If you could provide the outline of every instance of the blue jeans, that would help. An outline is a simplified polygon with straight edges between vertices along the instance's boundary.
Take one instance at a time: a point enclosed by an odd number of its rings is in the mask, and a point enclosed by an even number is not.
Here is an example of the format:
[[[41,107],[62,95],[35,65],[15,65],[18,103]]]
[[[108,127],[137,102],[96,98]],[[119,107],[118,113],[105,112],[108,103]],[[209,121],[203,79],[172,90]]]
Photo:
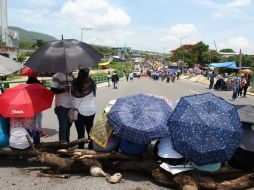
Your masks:
[[[236,100],[234,99],[236,99],[238,94],[239,88],[234,88],[236,87],[233,88],[233,92],[232,99]]]
[[[59,123],[59,140],[65,141],[69,142],[70,132],[70,128],[72,124],[70,122],[68,116],[68,112],[70,109],[71,108],[66,108],[62,106],[56,106],[55,108],[55,112],[57,116]]]
[[[39,131],[37,130],[26,129],[28,133],[33,139],[34,144],[39,144],[40,142],[40,140]]]

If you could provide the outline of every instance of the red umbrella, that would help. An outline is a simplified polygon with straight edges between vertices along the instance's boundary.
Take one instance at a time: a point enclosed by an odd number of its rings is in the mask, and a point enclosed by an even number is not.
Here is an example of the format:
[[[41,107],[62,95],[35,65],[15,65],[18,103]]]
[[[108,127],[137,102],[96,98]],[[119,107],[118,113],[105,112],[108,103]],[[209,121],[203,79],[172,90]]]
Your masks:
[[[40,84],[20,84],[12,88],[7,89],[0,97],[0,114],[5,117],[31,117],[38,113],[51,107],[52,102],[54,95],[54,94],[42,85]]]
[[[38,75],[38,73],[34,71],[29,67],[24,67],[20,74],[22,76],[37,77]]]

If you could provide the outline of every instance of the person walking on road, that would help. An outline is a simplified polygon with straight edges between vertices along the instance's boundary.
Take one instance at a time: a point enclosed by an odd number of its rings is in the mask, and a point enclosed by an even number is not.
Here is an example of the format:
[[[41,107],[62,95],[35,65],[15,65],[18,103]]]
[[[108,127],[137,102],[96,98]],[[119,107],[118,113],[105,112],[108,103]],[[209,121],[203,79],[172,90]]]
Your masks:
[[[96,95],[96,82],[89,76],[90,68],[85,68],[87,69],[83,69],[79,70],[78,76],[77,78],[73,80],[72,84],[71,93],[73,98],[74,106],[78,111],[78,117],[75,123],[76,128],[78,136],[78,140],[85,137],[85,128],[88,135],[88,139],[90,139],[89,133],[93,125],[96,109],[94,98]],[[84,143],[80,143],[78,146],[79,149],[84,149]],[[92,149],[92,142],[90,141],[88,145],[88,149]]]
[[[55,108],[54,110],[57,116],[59,124],[59,140],[69,142],[70,132],[71,122],[69,121],[68,114],[69,111],[72,107],[72,98],[70,92],[70,87],[72,80],[72,78],[71,73],[67,74],[58,72],[53,76],[51,86],[51,90],[55,95]]]
[[[129,73],[126,73],[125,75],[126,79],[127,83],[129,79]]]
[[[212,89],[214,84],[214,80],[215,76],[216,76],[214,71],[212,71],[209,77],[210,77],[210,82],[209,89]]]
[[[111,75],[109,70],[108,72],[107,78],[108,86],[109,87],[110,87],[110,83]]]
[[[239,87],[240,80],[239,82],[239,77],[235,76],[237,77],[234,77],[233,84],[233,91],[232,100],[235,101],[238,95]]]
[[[239,90],[238,95],[239,96],[241,97],[243,92],[243,90],[245,87],[247,83],[247,82],[244,75],[242,73],[240,80]]]
[[[251,79],[251,75],[245,75],[246,85],[245,83],[244,90],[244,97],[246,97],[247,91],[250,84]]]
[[[112,82],[113,84],[113,88],[116,89],[117,89],[117,84],[119,80],[119,76],[117,74],[115,70],[113,74],[111,77]]]
[[[133,73],[132,71],[129,75],[130,82],[131,81],[133,81]]]

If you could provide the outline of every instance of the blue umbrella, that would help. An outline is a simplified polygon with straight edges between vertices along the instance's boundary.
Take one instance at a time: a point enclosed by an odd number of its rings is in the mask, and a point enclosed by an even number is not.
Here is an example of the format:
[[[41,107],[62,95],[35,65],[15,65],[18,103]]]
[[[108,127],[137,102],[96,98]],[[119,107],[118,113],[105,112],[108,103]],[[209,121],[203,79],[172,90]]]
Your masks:
[[[197,165],[203,165],[218,162],[223,162],[229,160],[238,146],[243,135],[243,131],[236,107],[234,105],[230,104],[221,98],[209,93],[205,93],[203,94],[198,94],[181,98],[176,107],[169,120],[169,128],[174,148],[180,153]]]
[[[152,141],[169,135],[167,123],[172,111],[171,109],[165,100],[153,96],[142,94],[135,95],[129,96],[117,99],[115,104],[110,111],[108,115],[109,122],[110,122],[117,136],[130,141],[134,143],[141,144],[146,144]]]

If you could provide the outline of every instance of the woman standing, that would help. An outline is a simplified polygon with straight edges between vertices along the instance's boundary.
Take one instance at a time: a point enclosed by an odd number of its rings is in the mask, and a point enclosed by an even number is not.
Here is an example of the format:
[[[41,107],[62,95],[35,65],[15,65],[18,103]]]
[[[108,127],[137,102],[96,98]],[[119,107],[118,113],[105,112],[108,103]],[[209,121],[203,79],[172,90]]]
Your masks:
[[[238,95],[239,88],[240,84],[240,81],[238,76],[236,76],[235,78],[234,76],[233,83],[233,91],[232,100],[235,101]]]
[[[92,128],[96,110],[94,99],[96,95],[96,84],[94,80],[90,77],[89,78],[89,74],[90,68],[85,68],[87,69],[83,69],[79,70],[78,77],[72,81],[71,93],[73,97],[73,102],[74,106],[78,111],[78,118],[75,122],[76,130],[77,128],[78,139],[84,138],[85,136],[85,128],[89,138],[90,129]],[[79,150],[84,148],[84,143],[80,143],[78,146]],[[92,143],[89,143],[88,148],[92,150]]]

